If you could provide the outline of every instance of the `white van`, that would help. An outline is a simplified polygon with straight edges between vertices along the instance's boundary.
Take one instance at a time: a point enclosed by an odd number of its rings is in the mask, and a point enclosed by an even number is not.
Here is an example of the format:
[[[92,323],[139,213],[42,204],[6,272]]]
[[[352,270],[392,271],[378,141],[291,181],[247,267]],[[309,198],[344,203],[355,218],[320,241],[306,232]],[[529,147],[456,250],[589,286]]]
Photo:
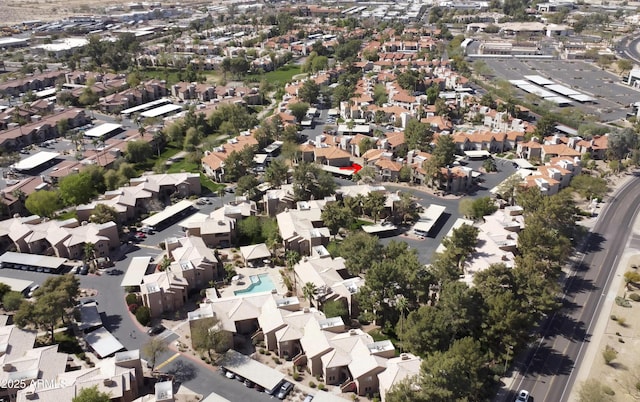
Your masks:
[[[34,293],[39,287],[39,285],[35,284],[37,285],[32,286],[29,291],[27,297],[28,295],[28,299],[29,298],[33,297]]]

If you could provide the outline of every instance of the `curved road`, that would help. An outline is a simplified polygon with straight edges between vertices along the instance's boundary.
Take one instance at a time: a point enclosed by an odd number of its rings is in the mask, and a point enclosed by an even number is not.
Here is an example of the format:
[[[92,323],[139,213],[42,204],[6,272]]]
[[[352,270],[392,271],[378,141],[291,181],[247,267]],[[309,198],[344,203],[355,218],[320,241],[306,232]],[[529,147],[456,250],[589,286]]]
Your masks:
[[[640,206],[640,181],[634,178],[610,198],[588,239],[585,248],[564,288],[563,308],[547,320],[541,331],[542,338],[528,349],[518,360],[513,369],[519,371],[507,388],[500,389],[495,401],[513,401],[518,390],[525,389],[530,391],[534,402],[568,400],[580,364],[590,338],[592,327],[601,312],[602,304],[609,289],[610,281],[616,270],[618,257],[622,255]]]
[[[616,45],[616,49],[619,56],[625,56],[630,59],[636,63],[640,64],[640,53],[639,49],[640,41],[640,37],[633,38],[630,36],[626,36]]]

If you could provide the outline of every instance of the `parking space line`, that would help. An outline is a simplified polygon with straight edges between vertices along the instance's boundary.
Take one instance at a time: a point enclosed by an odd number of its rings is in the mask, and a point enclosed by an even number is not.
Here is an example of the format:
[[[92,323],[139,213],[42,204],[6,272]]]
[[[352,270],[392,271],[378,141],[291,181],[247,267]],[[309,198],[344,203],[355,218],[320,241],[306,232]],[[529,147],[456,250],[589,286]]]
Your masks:
[[[174,360],[180,356],[180,353],[176,352],[175,354],[163,362],[159,364],[155,367],[155,370],[158,371],[169,364]]]

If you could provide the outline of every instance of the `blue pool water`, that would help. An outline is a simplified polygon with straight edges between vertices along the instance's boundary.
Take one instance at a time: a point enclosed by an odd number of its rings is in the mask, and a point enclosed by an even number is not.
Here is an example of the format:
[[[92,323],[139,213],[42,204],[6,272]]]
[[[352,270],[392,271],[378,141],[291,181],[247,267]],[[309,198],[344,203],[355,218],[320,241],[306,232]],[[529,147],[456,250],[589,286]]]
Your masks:
[[[249,277],[250,285],[245,289],[234,291],[234,295],[247,294],[262,292],[270,291],[276,288],[268,274],[262,274],[258,275],[253,275]]]

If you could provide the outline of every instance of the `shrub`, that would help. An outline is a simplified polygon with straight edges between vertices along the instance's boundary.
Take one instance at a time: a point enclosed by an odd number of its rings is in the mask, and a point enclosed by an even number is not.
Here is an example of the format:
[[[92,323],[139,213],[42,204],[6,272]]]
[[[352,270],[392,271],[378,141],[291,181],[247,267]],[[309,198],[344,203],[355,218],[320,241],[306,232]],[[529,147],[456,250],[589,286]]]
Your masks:
[[[293,376],[294,381],[300,381],[301,379],[301,375],[296,371],[294,372],[292,378]]]
[[[618,352],[613,348],[607,345],[602,353],[604,359],[606,364],[609,365],[617,358]]]
[[[128,309],[132,314],[136,314],[137,311],[139,307],[138,305],[134,303],[135,304],[130,304],[128,305]]]
[[[615,395],[615,391],[610,387],[607,385],[603,385],[603,392],[607,395],[611,396]]]
[[[137,310],[135,314],[136,318],[139,322],[141,325],[146,326],[150,323],[151,319],[150,310],[147,306],[142,306],[137,309]]]
[[[636,293],[632,293],[628,296],[632,301],[636,302],[640,302],[640,295],[639,295]]]
[[[623,317],[618,317],[617,322],[620,326],[625,327],[626,327],[626,319]]]
[[[622,297],[618,296],[615,299],[616,304],[622,307],[631,307],[631,303],[626,299]]]
[[[316,388],[316,383],[313,381],[309,381],[309,387],[314,388]]]
[[[612,314],[610,317],[612,319],[610,320],[617,321],[617,316]]]
[[[281,360],[277,357],[273,356],[275,357],[272,357],[272,358],[274,362],[275,363],[279,365],[282,364]]]
[[[321,390],[325,390],[326,388],[324,384],[323,383],[319,383],[318,385],[318,389]]]
[[[128,293],[126,296],[126,301],[127,305],[136,304],[138,303],[138,295],[135,293]]]

